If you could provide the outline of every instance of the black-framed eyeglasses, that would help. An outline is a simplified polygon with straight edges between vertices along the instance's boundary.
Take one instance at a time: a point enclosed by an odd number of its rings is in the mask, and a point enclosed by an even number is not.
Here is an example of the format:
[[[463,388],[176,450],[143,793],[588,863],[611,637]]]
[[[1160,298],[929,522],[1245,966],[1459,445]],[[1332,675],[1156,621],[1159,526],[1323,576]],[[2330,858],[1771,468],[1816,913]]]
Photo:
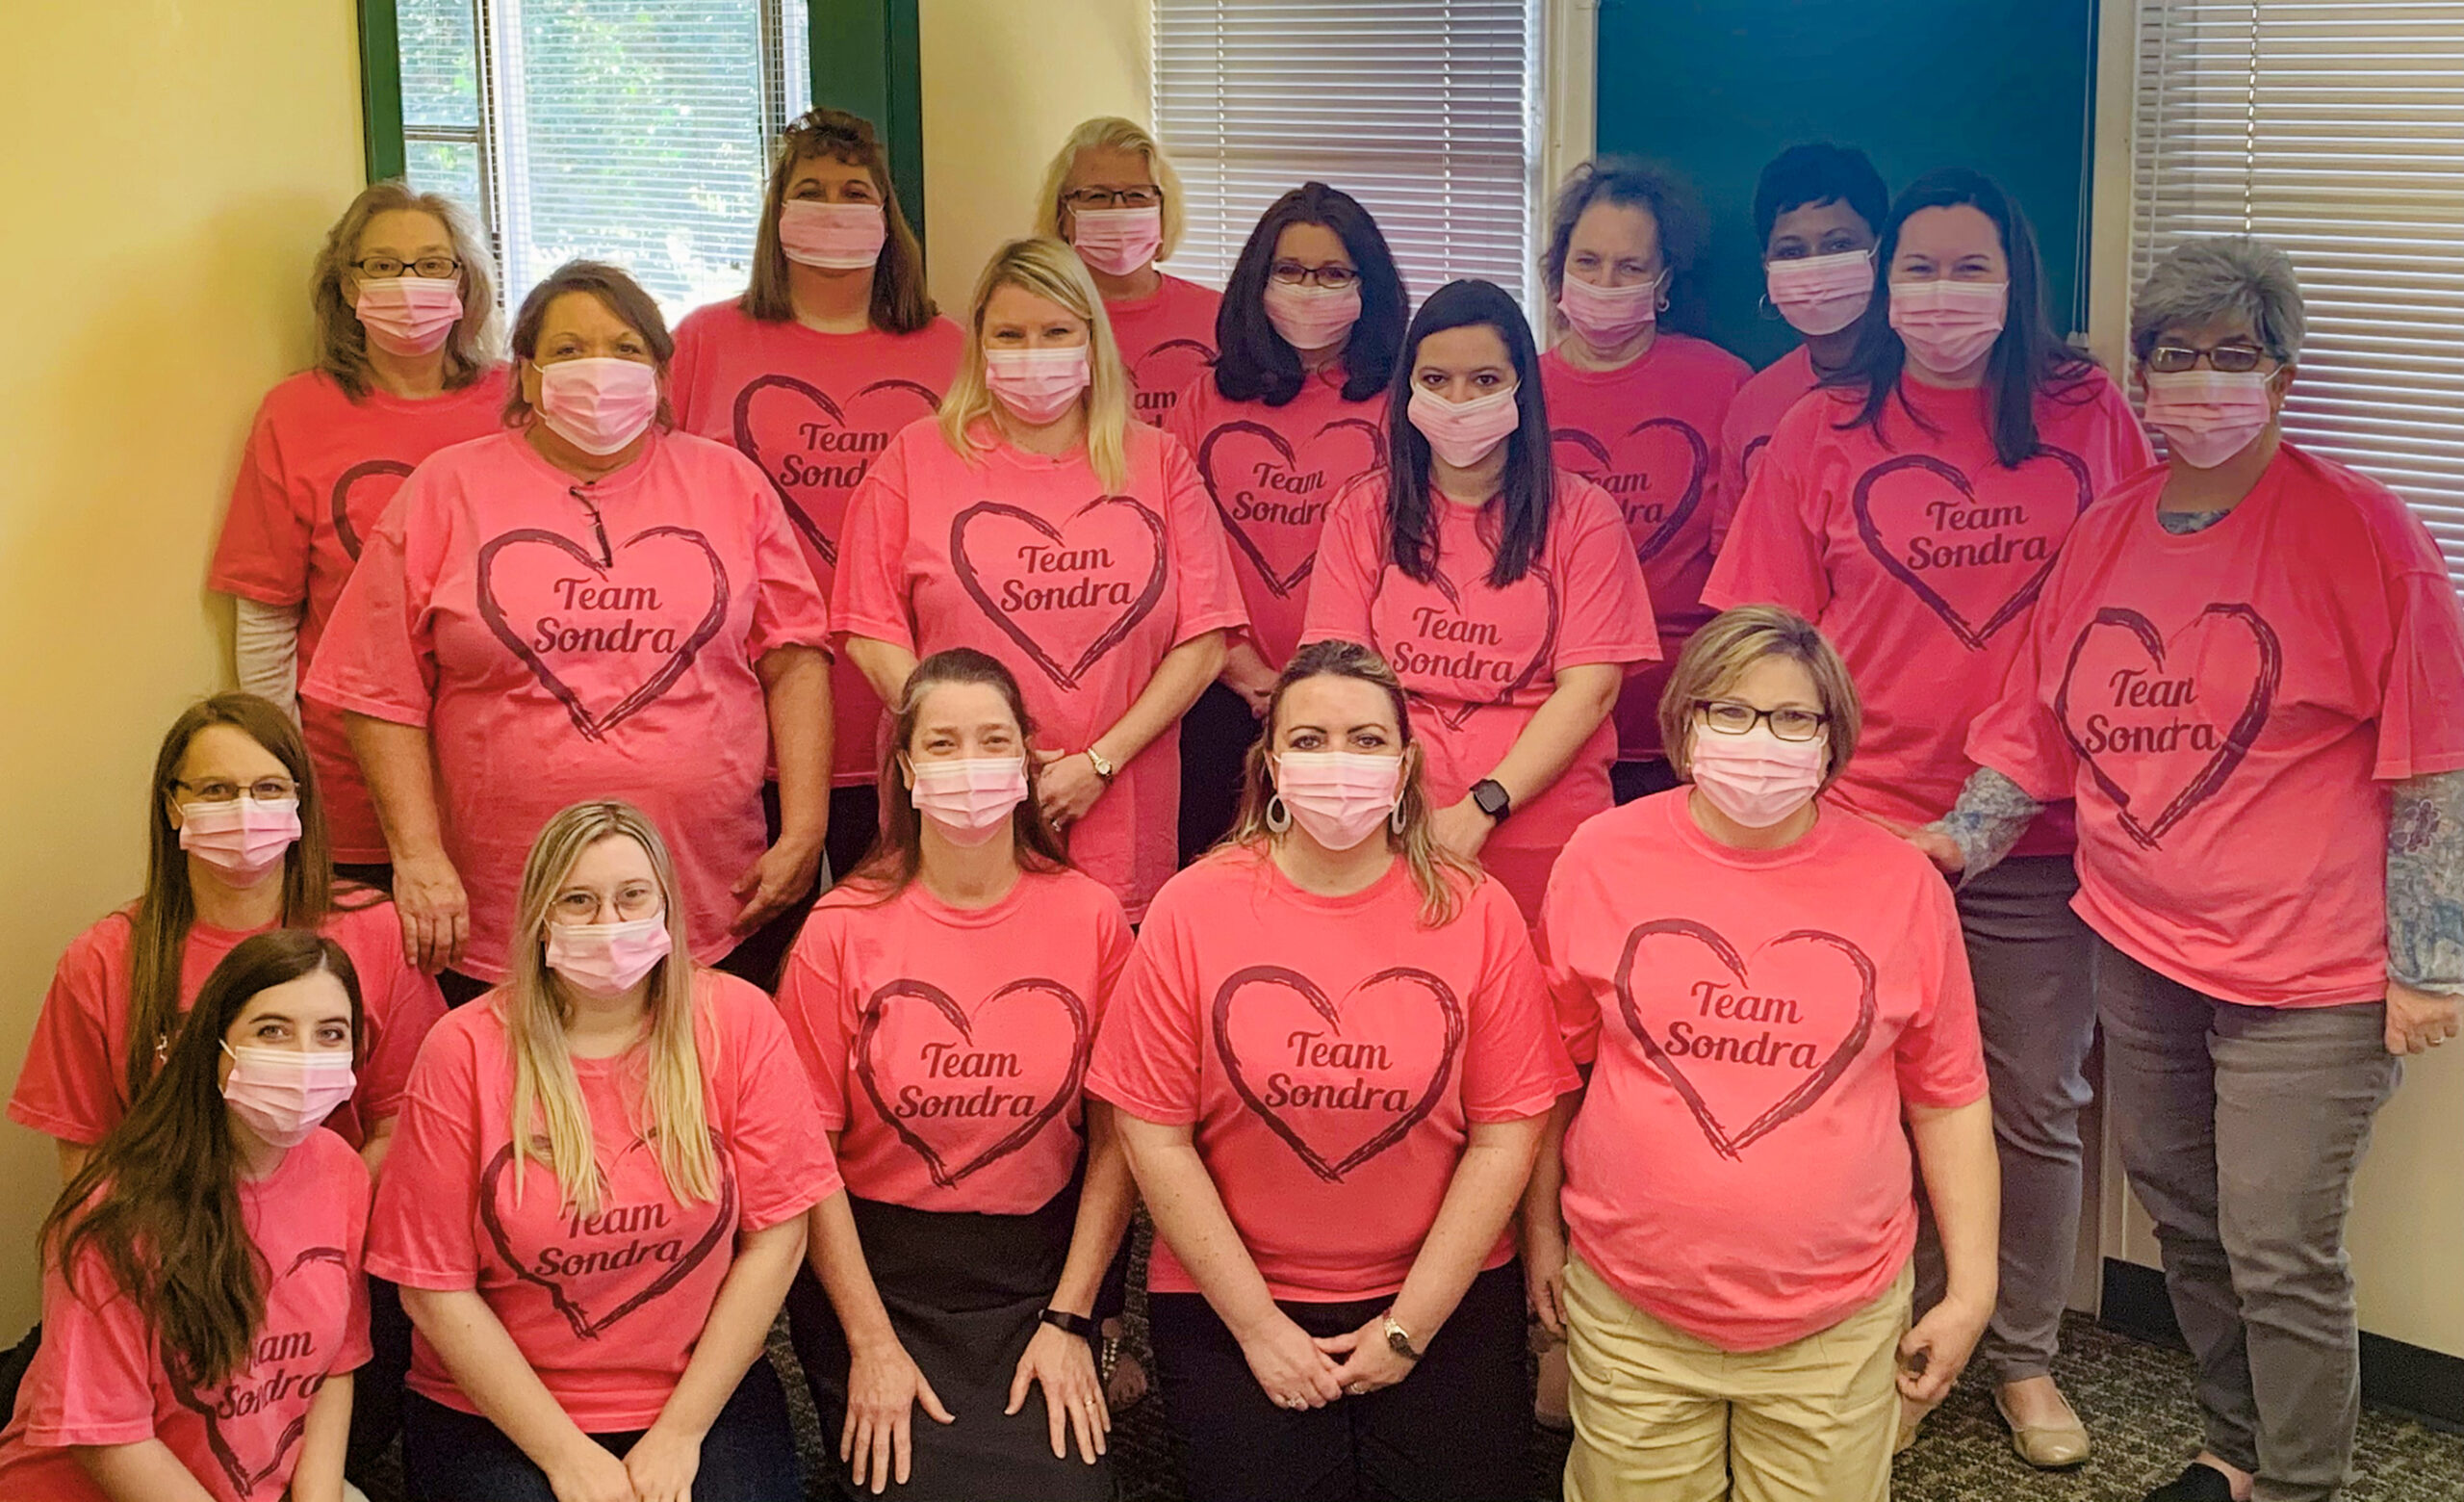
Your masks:
[[[443,279],[457,275],[462,267],[458,259],[448,256],[429,256],[407,262],[394,257],[372,256],[351,263],[353,270],[365,278],[378,280],[398,278],[407,274],[425,279]]]
[[[1270,275],[1274,282],[1288,286],[1308,285],[1329,290],[1344,290],[1356,285],[1360,279],[1358,272],[1349,266],[1335,264],[1309,267],[1294,261],[1277,261],[1270,269]]]
[[[2267,357],[2264,350],[2251,346],[2229,344],[2206,350],[2176,344],[2163,344],[2151,350],[2146,358],[2146,369],[2157,374],[2182,374],[2195,369],[2203,357],[2212,370],[2226,373],[2246,373],[2256,370]]]
[[[1742,736],[1753,730],[1758,723],[1767,723],[1775,738],[1791,743],[1814,740],[1828,723],[1829,716],[1819,712],[1793,707],[1766,710],[1732,701],[1697,700],[1694,707],[1707,728],[1722,735]]]
[[[1100,210],[1112,208],[1145,208],[1159,206],[1163,201],[1163,191],[1152,184],[1116,189],[1087,188],[1072,191],[1062,194],[1062,203],[1075,210]]]
[[[217,778],[194,783],[174,779],[170,787],[192,793],[195,802],[219,803],[234,801],[244,794],[258,802],[270,802],[286,800],[297,796],[297,786],[292,779],[270,776],[245,784]]]

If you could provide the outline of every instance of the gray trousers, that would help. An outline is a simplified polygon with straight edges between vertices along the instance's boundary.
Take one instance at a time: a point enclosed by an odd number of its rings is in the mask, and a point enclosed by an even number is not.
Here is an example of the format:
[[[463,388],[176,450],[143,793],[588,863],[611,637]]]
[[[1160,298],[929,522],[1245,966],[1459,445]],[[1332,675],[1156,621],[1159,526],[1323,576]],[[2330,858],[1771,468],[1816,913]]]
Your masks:
[[[2092,1097],[2084,1067],[2095,1034],[2094,937],[2067,905],[2078,884],[2068,856],[2007,859],[1965,887],[1957,898],[1976,993],[2001,1178],[2001,1223],[1998,1304],[1976,1356],[1997,1384],[2049,1375],[2075,1260],[2084,1185],[2080,1113]],[[1945,1274],[1927,1202],[1921,1193],[1915,1309],[1928,1310],[1943,1296]]]
[[[2352,1179],[2367,1148],[2373,1118],[2400,1082],[2401,1064],[2385,1050],[2383,1002],[2303,1009],[2259,1008],[2220,1001],[2155,972],[2099,940],[2099,987],[2111,1101],[2128,1178],[2156,1224],[2170,1301],[2194,1354],[2207,1449],[2256,1477],[2255,1502],[2324,1502],[2345,1484],[2360,1407],[2355,1292],[2343,1241]]]

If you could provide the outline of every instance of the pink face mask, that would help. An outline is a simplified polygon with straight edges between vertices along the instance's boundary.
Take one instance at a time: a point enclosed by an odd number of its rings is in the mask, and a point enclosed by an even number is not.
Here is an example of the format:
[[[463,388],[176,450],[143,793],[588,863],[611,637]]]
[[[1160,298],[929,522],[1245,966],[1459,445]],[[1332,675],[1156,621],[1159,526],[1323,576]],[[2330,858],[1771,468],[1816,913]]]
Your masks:
[[[1821,784],[1828,748],[1824,737],[1802,742],[1787,742],[1773,735],[1765,724],[1758,723],[1742,735],[1727,735],[1697,724],[1692,737],[1688,761],[1693,784],[1715,808],[1739,824],[1758,830],[1781,823],[1810,800]]]
[[[564,360],[537,367],[541,374],[539,416],[552,431],[585,453],[603,456],[622,450],[647,430],[657,411],[659,399],[655,368],[648,364],[615,357],[591,357]]]
[[[1085,263],[1092,270],[1116,277],[1130,275],[1155,260],[1163,240],[1161,206],[1071,211],[1071,244]]]
[[[911,803],[954,844],[972,847],[991,840],[1027,795],[1028,788],[1024,760],[1017,757],[931,761],[911,764]]]
[[[1862,250],[1769,262],[1766,267],[1766,289],[1772,303],[1791,326],[1810,338],[1832,334],[1854,324],[1869,306],[1873,290],[1872,250]]]
[[[640,919],[604,924],[548,924],[545,954],[547,966],[567,983],[594,997],[609,997],[629,990],[669,955],[673,944],[663,914]]]
[[[361,281],[354,308],[370,343],[384,351],[400,356],[425,355],[444,345],[463,312],[460,278],[399,277]]]
[[[985,351],[987,387],[1020,420],[1036,426],[1054,421],[1078,400],[1091,382],[1088,345],[1028,349],[989,349]]]
[[[876,265],[886,238],[886,213],[882,205],[867,203],[834,203],[798,199],[783,203],[778,224],[782,247],[789,261],[827,270],[860,270]]]
[[[2269,373],[2194,370],[2169,374],[2149,372],[2144,377],[2147,393],[2144,414],[2145,425],[2165,434],[2170,452],[2194,469],[2214,469],[2248,447],[2274,419]]]
[[[1438,458],[1458,470],[1476,465],[1520,426],[1521,417],[1515,386],[1460,403],[1451,402],[1426,387],[1416,387],[1406,408],[1410,422],[1424,436]]]
[[[1595,348],[1616,348],[1656,322],[1661,289],[1667,279],[1665,274],[1651,281],[1613,288],[1597,286],[1567,273],[1563,276],[1557,306],[1577,332]]]
[[[2008,284],[1932,280],[1892,284],[1889,294],[1889,324],[1900,336],[1910,359],[1924,371],[1947,376],[1964,372],[1990,350],[2003,327],[2007,313]]]
[[[1361,295],[1358,283],[1339,290],[1289,285],[1270,279],[1263,296],[1263,308],[1278,335],[1296,350],[1320,350],[1345,341],[1361,315]]]
[[[178,844],[230,879],[250,882],[281,864],[290,847],[300,838],[302,830],[295,797],[263,802],[245,794],[224,802],[180,804],[182,818]]]
[[[224,1043],[222,1050],[234,1060],[221,1088],[226,1103],[266,1143],[282,1151],[299,1146],[331,1113],[351,1097],[357,1083],[348,1050],[299,1051],[250,1047],[234,1049]]]
[[[1344,752],[1284,752],[1274,760],[1275,793],[1295,820],[1321,845],[1337,853],[1354,848],[1389,820],[1400,797],[1404,766],[1402,758]]]

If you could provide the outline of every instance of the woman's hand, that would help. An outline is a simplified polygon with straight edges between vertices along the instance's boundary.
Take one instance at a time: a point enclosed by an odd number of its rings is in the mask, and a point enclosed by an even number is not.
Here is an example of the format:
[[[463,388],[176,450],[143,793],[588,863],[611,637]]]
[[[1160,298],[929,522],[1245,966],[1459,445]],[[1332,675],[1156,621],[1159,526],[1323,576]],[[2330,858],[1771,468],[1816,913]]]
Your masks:
[[[857,1352],[852,1358],[848,1383],[849,1402],[839,1445],[839,1459],[850,1466],[851,1481],[861,1489],[870,1470],[870,1490],[879,1495],[892,1479],[903,1485],[909,1480],[911,1466],[911,1427],[912,1410],[919,1407],[935,1420],[945,1425],[955,1420],[903,1347],[894,1340],[882,1348]]]
[[[1275,1406],[1288,1409],[1320,1408],[1343,1395],[1342,1384],[1336,1378],[1338,1363],[1292,1319],[1277,1309],[1271,1320],[1240,1339],[1244,1356],[1262,1389]]]
[[[1991,1315],[1990,1303],[1976,1308],[1954,1297],[1947,1297],[1928,1311],[1899,1342],[1898,1392],[1912,1403],[1929,1406],[1940,1403],[1962,1374]]]
[[[1039,749],[1035,752],[1042,767],[1039,781],[1040,809],[1055,825],[1065,827],[1084,817],[1110,785],[1094,770],[1093,761],[1086,754]]]
[[[688,1437],[654,1423],[624,1457],[623,1464],[638,1502],[691,1502],[692,1485],[698,1470],[702,1437]]]
[[[459,961],[469,931],[469,904],[463,886],[451,861],[441,852],[396,861],[394,868],[394,901],[403,929],[405,961],[431,975]]]
[[[556,1502],[640,1502],[626,1463],[585,1437],[578,1436],[570,1453],[546,1473]]]
[[[1923,854],[1946,876],[1958,877],[1964,870],[1966,857],[1958,842],[1947,834],[1930,826],[1913,825],[1885,816],[1868,813],[1865,817],[1914,847]]]
[[[1438,843],[1467,860],[1475,860],[1497,823],[1467,795],[1456,803],[1437,811],[1431,817],[1431,832]]]
[[[1074,1431],[1085,1463],[1092,1464],[1106,1451],[1110,1418],[1093,1355],[1087,1340],[1047,1324],[1039,1326],[1018,1362],[1004,1414],[1016,1415],[1026,1403],[1032,1385],[1042,1385],[1052,1450],[1057,1459],[1067,1459],[1067,1435]]]
[[[822,849],[821,842],[792,842],[783,837],[766,850],[732,885],[732,895],[745,904],[731,927],[739,936],[752,933],[798,899],[811,892],[817,881]]]
[[[2388,1051],[2399,1056],[2422,1053],[2459,1035],[2459,1004],[2456,997],[2417,990],[2390,979],[2386,1003],[2385,1045]]]
[[[1241,696],[1254,715],[1262,719],[1270,706],[1278,675],[1245,639],[1228,648],[1220,681]]]
[[[1357,1397],[1399,1383],[1411,1372],[1414,1363],[1393,1350],[1384,1333],[1384,1317],[1381,1313],[1353,1332],[1313,1340],[1317,1348],[1328,1356],[1345,1359],[1333,1375],[1344,1394]]]
[[[1561,1225],[1538,1223],[1527,1214],[1523,1233],[1522,1259],[1526,1279],[1527,1306],[1550,1335],[1559,1340],[1567,1338],[1563,1276],[1568,1258],[1566,1238]]]

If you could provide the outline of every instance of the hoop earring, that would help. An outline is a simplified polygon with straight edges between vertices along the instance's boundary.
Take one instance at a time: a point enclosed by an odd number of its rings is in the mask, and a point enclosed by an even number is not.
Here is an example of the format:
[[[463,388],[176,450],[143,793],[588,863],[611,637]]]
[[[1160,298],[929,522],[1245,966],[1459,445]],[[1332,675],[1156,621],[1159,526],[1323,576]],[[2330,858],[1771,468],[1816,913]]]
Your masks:
[[[1406,823],[1403,806],[1399,800],[1391,812],[1388,822],[1392,834],[1399,838],[1406,833]]]
[[[1270,832],[1278,835],[1287,831],[1292,823],[1291,814],[1278,793],[1270,796],[1265,815],[1265,822]]]

